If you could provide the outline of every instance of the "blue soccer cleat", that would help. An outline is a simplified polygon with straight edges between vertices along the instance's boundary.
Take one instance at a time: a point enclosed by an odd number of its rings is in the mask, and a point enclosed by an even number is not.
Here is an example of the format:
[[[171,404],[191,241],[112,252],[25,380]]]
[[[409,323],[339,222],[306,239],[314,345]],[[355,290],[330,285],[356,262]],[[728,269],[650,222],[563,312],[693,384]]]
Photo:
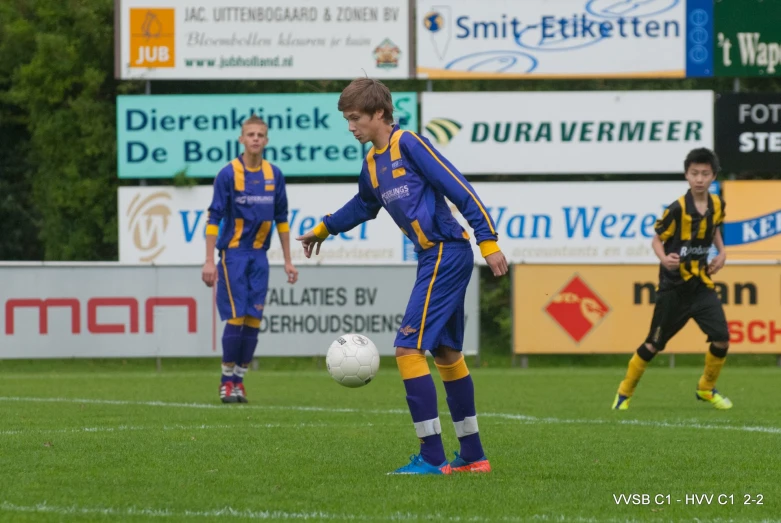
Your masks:
[[[392,472],[388,473],[390,475],[413,475],[411,474],[420,475],[430,474],[437,475],[449,474],[449,464],[446,460],[438,466],[432,465],[426,462],[421,455],[412,455],[410,458],[410,463]]]

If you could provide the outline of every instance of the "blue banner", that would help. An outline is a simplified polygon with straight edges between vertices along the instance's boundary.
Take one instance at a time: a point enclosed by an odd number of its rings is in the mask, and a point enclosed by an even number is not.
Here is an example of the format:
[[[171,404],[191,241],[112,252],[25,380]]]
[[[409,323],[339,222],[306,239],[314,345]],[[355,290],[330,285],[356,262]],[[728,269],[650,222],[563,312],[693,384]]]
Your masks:
[[[724,223],[724,241],[726,246],[734,246],[748,244],[761,241],[774,236],[781,235],[781,207],[779,210],[760,216],[742,221],[728,222]]]
[[[712,77],[714,72],[714,31],[713,0],[687,0],[686,5],[686,77]]]
[[[189,177],[214,177],[221,168],[241,153],[242,149],[238,141],[243,121],[252,114],[262,117],[268,124],[269,141],[263,156],[279,167],[285,176],[358,175],[363,160],[371,145],[361,145],[348,130],[347,124],[337,107],[339,93],[322,94],[195,95],[117,96],[117,138],[118,174],[120,178],[170,178],[182,171]],[[393,93],[394,117],[403,128],[417,131],[417,93]]]

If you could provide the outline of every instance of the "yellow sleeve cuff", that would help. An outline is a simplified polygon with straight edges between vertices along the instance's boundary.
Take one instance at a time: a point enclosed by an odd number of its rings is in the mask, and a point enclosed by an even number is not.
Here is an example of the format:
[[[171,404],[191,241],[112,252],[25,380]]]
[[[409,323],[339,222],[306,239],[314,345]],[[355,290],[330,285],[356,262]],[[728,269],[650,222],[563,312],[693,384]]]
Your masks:
[[[286,222],[276,223],[277,227],[278,233],[286,233],[290,230],[288,221]]]
[[[323,240],[327,238],[330,234],[325,226],[324,222],[320,222],[313,230],[314,234],[318,239]]]
[[[209,236],[217,236],[219,231],[219,226],[217,225],[212,224],[208,224],[206,228],[206,235]]]
[[[485,240],[479,244],[481,254],[484,258],[491,254],[501,251],[496,240]]]

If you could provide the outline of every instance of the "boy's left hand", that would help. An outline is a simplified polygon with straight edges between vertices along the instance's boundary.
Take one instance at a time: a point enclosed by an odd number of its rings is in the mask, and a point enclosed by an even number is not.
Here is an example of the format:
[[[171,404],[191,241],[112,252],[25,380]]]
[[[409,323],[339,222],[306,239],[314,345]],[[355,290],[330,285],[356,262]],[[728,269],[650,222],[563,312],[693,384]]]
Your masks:
[[[708,272],[711,276],[715,274],[725,265],[726,257],[726,253],[721,252],[711,262],[708,267]]]

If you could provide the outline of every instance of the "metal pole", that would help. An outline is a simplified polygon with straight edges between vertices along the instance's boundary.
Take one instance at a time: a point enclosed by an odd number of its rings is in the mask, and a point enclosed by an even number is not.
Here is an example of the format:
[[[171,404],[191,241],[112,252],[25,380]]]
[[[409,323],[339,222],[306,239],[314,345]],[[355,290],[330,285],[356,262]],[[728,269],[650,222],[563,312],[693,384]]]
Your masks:
[[[674,368],[675,366],[675,354],[670,354],[669,359],[669,366],[670,368]]]

